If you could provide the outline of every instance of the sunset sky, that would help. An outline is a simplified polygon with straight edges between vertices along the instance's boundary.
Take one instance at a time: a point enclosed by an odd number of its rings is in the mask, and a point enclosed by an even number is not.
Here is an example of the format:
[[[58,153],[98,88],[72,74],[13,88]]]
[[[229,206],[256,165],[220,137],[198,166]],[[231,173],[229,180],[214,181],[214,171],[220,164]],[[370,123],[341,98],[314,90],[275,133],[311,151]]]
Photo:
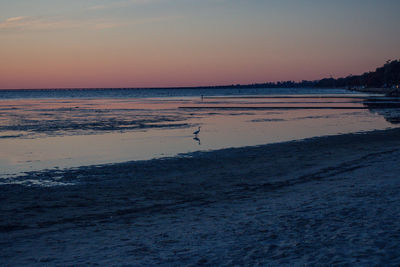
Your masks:
[[[400,0],[337,0],[333,1],[313,0],[105,0],[0,0],[0,88],[53,88],[96,87],[146,87],[187,86],[261,82],[283,80],[317,79],[332,76],[336,77],[358,74],[375,69],[387,60],[400,58]]]

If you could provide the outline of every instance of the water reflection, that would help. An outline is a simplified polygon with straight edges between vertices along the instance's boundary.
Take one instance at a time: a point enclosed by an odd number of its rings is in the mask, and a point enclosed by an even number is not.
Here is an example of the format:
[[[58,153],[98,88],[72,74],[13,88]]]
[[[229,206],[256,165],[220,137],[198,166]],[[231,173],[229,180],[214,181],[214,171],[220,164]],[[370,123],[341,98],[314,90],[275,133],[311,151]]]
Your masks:
[[[198,145],[200,146],[201,145],[201,141],[199,137],[198,139],[198,136],[196,136],[192,139],[196,141],[197,141]]]
[[[392,124],[400,124],[400,98],[392,97],[384,97],[380,98],[373,98],[367,99],[363,101],[364,106],[368,108],[370,112],[377,114],[385,118],[386,121]]]
[[[58,167],[62,168],[156,158],[201,150],[207,150],[256,145],[307,138],[316,136],[365,131],[395,127],[399,122],[400,109],[393,106],[384,109],[380,98],[374,103],[371,97],[361,96],[324,96],[278,97],[204,98],[122,99],[25,100],[0,101],[0,177],[27,171]],[[196,125],[202,125],[201,132],[195,135]],[[238,107],[238,109],[229,109],[229,107]]]

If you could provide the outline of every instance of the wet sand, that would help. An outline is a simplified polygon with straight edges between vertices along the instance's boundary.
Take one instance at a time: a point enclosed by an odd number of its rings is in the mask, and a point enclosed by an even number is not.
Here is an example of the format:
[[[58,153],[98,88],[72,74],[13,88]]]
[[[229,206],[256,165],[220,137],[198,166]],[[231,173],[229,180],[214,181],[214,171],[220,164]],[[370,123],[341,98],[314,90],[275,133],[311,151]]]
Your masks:
[[[167,266],[224,265],[264,266],[277,265],[297,266],[312,265],[367,265],[398,266],[400,262],[400,179],[400,128],[359,134],[350,134],[313,138],[299,141],[188,154],[177,157],[79,168],[62,171],[31,172],[32,179],[51,179],[74,185],[49,187],[38,186],[4,185],[0,187],[0,262],[2,266],[46,265],[139,265],[146,266],[158,264]]]

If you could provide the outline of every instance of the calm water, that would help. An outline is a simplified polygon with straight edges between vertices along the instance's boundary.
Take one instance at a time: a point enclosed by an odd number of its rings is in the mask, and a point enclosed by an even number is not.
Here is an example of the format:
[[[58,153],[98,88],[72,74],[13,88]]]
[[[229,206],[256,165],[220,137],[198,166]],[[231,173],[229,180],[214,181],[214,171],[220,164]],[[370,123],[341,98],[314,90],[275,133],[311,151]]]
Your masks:
[[[54,90],[48,89],[43,90],[39,89],[29,90],[0,90],[0,99],[15,99],[38,98],[38,99],[51,98],[59,99],[64,98],[93,98],[97,99],[102,98],[132,98],[167,97],[194,97],[203,95],[206,96],[221,96],[244,95],[262,95],[285,94],[324,94],[328,93],[347,94],[352,92],[341,89],[332,89],[282,88],[240,89],[232,87],[234,88],[216,89],[178,89],[180,88],[170,89],[52,89]]]
[[[396,115],[397,109],[383,110],[369,109],[368,104],[372,97],[335,90],[324,90],[310,94],[310,90],[274,89],[267,94],[259,88],[253,95],[248,92],[234,93],[234,89],[206,94],[201,90],[189,92],[185,90],[158,90],[149,92],[132,90],[124,97],[120,95],[123,90],[90,90],[66,90],[62,92],[52,90],[50,94],[45,94],[45,90],[33,91],[7,92],[6,97],[0,92],[0,175],[6,183],[13,181],[7,178],[29,171],[57,168],[64,168],[138,160],[169,156],[195,151],[247,146],[301,139],[310,137],[397,127]],[[198,126],[202,127],[197,139],[193,134]]]

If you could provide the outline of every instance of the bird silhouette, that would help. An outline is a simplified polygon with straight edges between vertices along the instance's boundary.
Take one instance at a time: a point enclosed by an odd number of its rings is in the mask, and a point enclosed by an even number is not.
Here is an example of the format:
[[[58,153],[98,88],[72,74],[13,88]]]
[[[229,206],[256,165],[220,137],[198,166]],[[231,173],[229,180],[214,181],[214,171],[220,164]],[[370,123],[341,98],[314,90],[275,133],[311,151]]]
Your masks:
[[[192,133],[196,136],[197,138],[197,136],[200,132],[200,127],[201,129],[200,125],[198,128],[199,129]]]

